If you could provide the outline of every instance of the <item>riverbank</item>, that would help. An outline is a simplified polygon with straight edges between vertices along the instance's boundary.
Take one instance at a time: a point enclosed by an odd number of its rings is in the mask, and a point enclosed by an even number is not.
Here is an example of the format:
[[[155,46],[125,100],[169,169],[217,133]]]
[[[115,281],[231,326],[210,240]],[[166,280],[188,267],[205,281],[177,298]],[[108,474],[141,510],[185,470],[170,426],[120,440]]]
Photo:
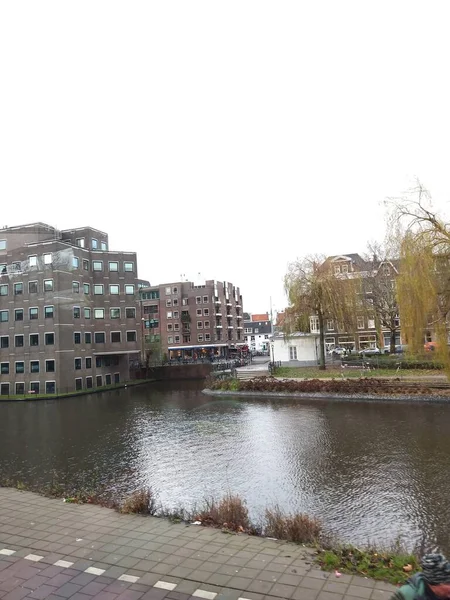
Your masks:
[[[234,395],[246,397],[289,398],[303,398],[356,401],[409,401],[450,402],[450,387],[448,383],[441,382],[433,383],[423,383],[399,380],[373,379],[362,378],[354,379],[313,379],[309,380],[279,379],[271,377],[261,377],[248,380],[229,379],[210,382],[209,387],[202,392],[211,395]]]
[[[162,599],[170,590],[186,596],[173,597],[182,600],[192,595],[209,600],[214,600],[218,596],[231,599],[246,598],[261,600],[264,596],[274,598],[317,598],[321,594],[330,600],[357,598],[389,598],[395,588],[391,585],[362,576],[323,572],[315,563],[317,551],[299,545],[243,534],[233,535],[214,528],[173,523],[166,519],[119,514],[115,511],[90,504],[73,504],[7,488],[0,488],[0,563],[19,561],[29,574],[37,577],[31,590],[46,586],[56,588],[48,592],[58,596],[58,588],[69,584],[75,586],[72,591],[92,595],[113,586],[108,592],[119,594],[128,588],[144,594],[144,585],[161,591],[155,598]],[[16,572],[20,588],[29,577],[21,576],[18,568]],[[31,573],[30,568],[37,569],[39,573]]]
[[[133,380],[113,385],[81,390],[58,394],[38,394],[16,395],[0,395],[0,402],[24,402],[46,400],[51,400],[76,397],[99,393],[107,391],[111,391],[133,387],[155,382],[155,379],[142,379],[140,380]]]

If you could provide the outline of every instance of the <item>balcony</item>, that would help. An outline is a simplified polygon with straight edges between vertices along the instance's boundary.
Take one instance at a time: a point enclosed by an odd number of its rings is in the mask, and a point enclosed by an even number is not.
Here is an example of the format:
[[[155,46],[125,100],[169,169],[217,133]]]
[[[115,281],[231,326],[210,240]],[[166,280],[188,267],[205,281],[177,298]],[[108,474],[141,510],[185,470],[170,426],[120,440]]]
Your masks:
[[[242,306],[238,300],[236,303],[236,308],[242,308]]]
[[[232,306],[232,304],[230,300],[231,299],[226,299],[226,305],[228,306]]]
[[[215,314],[216,317],[222,317],[222,313],[219,309],[219,311],[216,311]]]
[[[216,324],[216,329],[222,329],[222,325],[220,324]]]
[[[241,326],[237,326],[238,331],[239,330],[242,330],[244,328]]]
[[[237,320],[238,319],[242,319],[243,318],[242,315],[236,315]]]
[[[214,300],[214,304],[218,305],[222,304],[221,300],[217,298]]]
[[[233,325],[229,324],[228,324],[227,328],[229,329],[233,329],[235,327]]]

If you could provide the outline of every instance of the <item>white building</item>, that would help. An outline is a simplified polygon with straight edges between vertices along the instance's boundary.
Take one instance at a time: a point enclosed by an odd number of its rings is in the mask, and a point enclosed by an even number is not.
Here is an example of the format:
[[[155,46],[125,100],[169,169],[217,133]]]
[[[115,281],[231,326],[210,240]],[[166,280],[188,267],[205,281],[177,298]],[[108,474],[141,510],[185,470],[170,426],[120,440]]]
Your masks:
[[[281,362],[282,366],[316,366],[319,364],[320,352],[320,346],[319,335],[315,334],[296,332],[288,336],[278,333],[273,336],[270,345],[271,362]]]
[[[244,342],[246,342],[251,350],[257,352],[267,352],[269,348],[270,339],[272,331],[272,325],[268,313],[264,314],[253,314],[249,320],[248,319],[244,320]]]

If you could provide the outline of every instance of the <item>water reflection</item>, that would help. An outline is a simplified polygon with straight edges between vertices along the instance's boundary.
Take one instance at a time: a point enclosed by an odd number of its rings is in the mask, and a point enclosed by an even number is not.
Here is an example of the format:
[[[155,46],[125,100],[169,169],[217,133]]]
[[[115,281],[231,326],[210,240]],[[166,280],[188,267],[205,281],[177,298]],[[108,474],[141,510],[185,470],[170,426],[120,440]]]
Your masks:
[[[450,473],[450,407],[445,405],[374,404],[309,401],[300,402],[208,398],[200,393],[200,384],[188,383],[135,388],[81,398],[34,403],[0,404],[0,471],[2,475],[30,482],[50,481],[54,469],[76,483],[99,482],[122,494],[146,483],[157,489],[164,503],[192,505],[210,494],[218,495],[230,489],[245,496],[253,516],[261,514],[267,505],[276,503],[288,510],[302,510],[318,516],[342,537],[357,542],[390,541],[400,534],[417,544],[425,534],[428,541],[449,551],[450,501],[447,483]]]

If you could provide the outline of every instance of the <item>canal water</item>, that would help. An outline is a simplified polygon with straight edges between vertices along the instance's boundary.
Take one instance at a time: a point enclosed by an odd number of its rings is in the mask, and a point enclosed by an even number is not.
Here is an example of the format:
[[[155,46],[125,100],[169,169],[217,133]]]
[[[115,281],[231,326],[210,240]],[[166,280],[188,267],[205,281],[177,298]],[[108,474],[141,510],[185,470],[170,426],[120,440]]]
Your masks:
[[[277,504],[288,511],[302,511],[318,517],[342,539],[362,544],[373,541],[388,544],[400,536],[411,545],[437,546],[450,554],[450,404],[333,402],[312,400],[299,401],[208,397],[201,393],[202,382],[182,382],[173,384],[156,384],[71,399],[21,403],[0,403],[0,475],[35,484],[64,478],[81,486],[103,484],[119,494],[150,484],[167,506],[191,506],[210,495],[218,496],[229,490],[245,496],[252,517],[257,519],[267,506]]]

